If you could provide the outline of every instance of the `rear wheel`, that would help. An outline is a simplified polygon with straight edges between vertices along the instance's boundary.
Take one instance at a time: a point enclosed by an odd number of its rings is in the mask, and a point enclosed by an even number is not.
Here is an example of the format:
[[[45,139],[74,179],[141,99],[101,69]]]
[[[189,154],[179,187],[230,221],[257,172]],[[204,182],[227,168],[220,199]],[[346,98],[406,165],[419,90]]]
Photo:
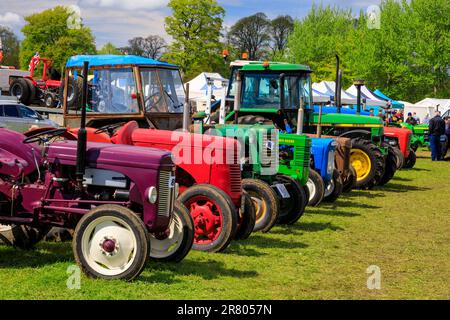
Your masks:
[[[0,225],[0,243],[2,243],[22,249],[29,249],[33,248],[36,244],[44,238],[50,229],[46,227],[44,228],[34,228],[29,226],[21,225]]]
[[[343,192],[346,193],[351,192],[352,189],[356,187],[357,175],[355,169],[350,164],[349,172],[347,176],[343,181]]]
[[[310,169],[309,173],[309,177],[307,182],[307,186],[309,191],[309,197],[308,206],[318,206],[322,201],[324,196],[325,188],[324,182],[322,178],[319,173],[312,169]]]
[[[336,171],[336,168],[333,172],[333,176],[331,181],[327,184],[325,188],[325,192],[323,201],[330,203],[332,203],[336,201],[342,193],[343,191],[343,186],[342,179],[337,169]]]
[[[194,185],[186,190],[180,195],[179,199],[188,209],[193,219],[195,232],[193,249],[196,250],[212,252],[219,252],[226,249],[235,235],[237,227],[237,214],[234,205],[230,207],[231,199],[227,199],[219,189],[211,185]]]
[[[89,276],[95,278],[132,280],[138,276],[144,268],[150,252],[150,243],[147,231],[143,222],[138,218],[134,212],[124,207],[113,205],[103,205],[92,210],[81,218],[75,230],[74,237],[72,245],[75,258],[77,262],[85,273]]]
[[[386,157],[385,168],[383,176],[382,176],[377,185],[381,186],[387,184],[393,177],[394,176],[397,169],[398,161],[397,163],[397,158],[395,153],[394,148],[388,145],[384,145],[388,148],[388,154]]]
[[[55,94],[51,92],[47,92],[44,96],[44,100],[43,101],[44,107],[51,108],[55,107],[56,105],[56,98]]]
[[[357,174],[357,178],[356,187],[363,189],[370,189],[380,181],[384,173],[384,158],[380,149],[370,141],[360,138],[352,139],[352,147],[350,157],[350,162]]]
[[[10,87],[10,95],[13,96],[17,97],[18,100],[22,103],[26,105],[29,105],[33,99],[32,94],[33,93],[26,78],[16,78],[12,83]]]
[[[193,221],[188,209],[183,204],[176,200],[171,221],[166,231],[158,234],[150,234],[150,241],[151,245],[150,258],[157,261],[166,262],[180,262],[189,252],[193,246],[194,238],[194,228]]]
[[[416,162],[416,155],[413,149],[411,149],[408,157],[405,161],[404,169],[405,168],[413,168],[415,166]]]
[[[70,110],[77,110],[80,108],[81,104],[82,85],[82,81],[81,77],[77,77],[76,81],[71,75],[68,79],[67,100],[67,108]],[[62,105],[64,102],[64,81],[62,81],[59,90],[59,99]]]
[[[289,192],[290,198],[280,198],[280,214],[278,220],[278,224],[293,224],[299,220],[303,214],[305,209],[306,200],[306,194],[303,188],[299,185],[297,181],[289,176],[283,175],[278,175],[276,180],[280,183],[284,184],[288,192]]]
[[[242,187],[250,196],[253,202],[256,214],[256,219],[254,231],[268,232],[276,223],[280,212],[280,206],[278,197],[275,191],[265,181],[254,179],[244,179],[242,182]]]

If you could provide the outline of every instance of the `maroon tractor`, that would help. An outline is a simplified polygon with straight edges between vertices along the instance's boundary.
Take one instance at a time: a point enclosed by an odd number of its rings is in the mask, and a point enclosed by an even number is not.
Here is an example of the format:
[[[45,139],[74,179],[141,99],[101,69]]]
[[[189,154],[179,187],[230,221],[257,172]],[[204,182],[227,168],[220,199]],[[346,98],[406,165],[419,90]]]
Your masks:
[[[28,137],[6,129],[0,129],[0,224],[9,225],[13,243],[18,246],[29,247],[41,239],[51,226],[74,229],[73,248],[75,259],[87,275],[100,278],[132,280],[141,273],[149,256],[159,261],[181,261],[192,248],[194,236],[193,223],[188,210],[176,200],[177,190],[175,179],[175,166],[170,152],[157,149],[128,146],[86,142],[85,115],[86,109],[82,108],[81,124],[77,141],[59,139],[68,135],[66,129],[53,129],[39,132]],[[86,102],[87,77],[84,77],[82,100]],[[86,76],[88,67],[86,62],[83,69]]]

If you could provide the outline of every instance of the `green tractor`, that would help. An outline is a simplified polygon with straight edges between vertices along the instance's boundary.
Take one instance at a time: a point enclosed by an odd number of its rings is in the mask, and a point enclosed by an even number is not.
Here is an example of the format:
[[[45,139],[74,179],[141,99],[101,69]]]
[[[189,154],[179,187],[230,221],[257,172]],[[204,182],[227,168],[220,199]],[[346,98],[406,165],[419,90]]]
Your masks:
[[[251,197],[255,206],[256,216],[255,231],[268,232],[276,223],[285,224],[292,224],[299,220],[303,214],[308,200],[308,191],[303,182],[308,175],[311,140],[307,137],[301,137],[294,143],[296,151],[291,160],[280,160],[279,151],[279,142],[280,136],[278,131],[272,124],[266,125],[257,123],[250,125],[229,123],[225,124],[208,124],[206,113],[198,113],[193,116],[194,125],[190,130],[199,133],[232,137],[239,141],[242,148],[240,155],[243,182],[243,187]]]
[[[412,125],[408,123],[402,123],[398,125],[395,126],[397,126],[411,130],[413,134],[411,138],[411,148],[416,152],[419,147],[429,147],[429,125],[425,124]]]
[[[356,188],[371,188],[376,185],[382,185],[388,182],[393,176],[397,168],[396,157],[388,144],[383,142],[383,122],[377,117],[343,114],[322,114],[320,110],[315,110],[312,103],[311,69],[304,65],[272,62],[260,62],[238,61],[232,64],[232,74],[228,92],[228,103],[225,121],[230,121],[234,119],[237,123],[246,124],[258,122],[267,124],[272,123],[282,131],[287,131],[288,127],[297,129],[297,133],[308,133],[320,136],[324,135],[350,138],[352,142],[350,162],[357,175]],[[235,108],[237,95],[240,103]]]

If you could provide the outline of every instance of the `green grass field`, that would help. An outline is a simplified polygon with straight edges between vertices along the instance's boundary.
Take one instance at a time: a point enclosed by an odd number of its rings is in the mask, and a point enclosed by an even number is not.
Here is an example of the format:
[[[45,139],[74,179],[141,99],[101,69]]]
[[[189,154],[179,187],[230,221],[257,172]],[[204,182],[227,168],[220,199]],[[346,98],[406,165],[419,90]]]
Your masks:
[[[6,247],[0,247],[0,299],[287,299],[450,299],[450,162],[432,162],[426,157],[429,153],[422,152],[415,169],[399,171],[388,186],[370,191],[355,191],[343,197],[336,204],[307,209],[305,216],[295,225],[287,227],[276,227],[268,234],[253,234],[249,240],[233,243],[223,254],[212,254],[193,252],[180,264],[172,265],[149,263],[142,275],[134,282],[92,280],[82,276],[80,290],[69,290],[66,285],[68,267],[74,264],[70,243],[40,243],[35,251],[21,251]],[[368,290],[366,268],[376,264],[381,270],[381,290]]]

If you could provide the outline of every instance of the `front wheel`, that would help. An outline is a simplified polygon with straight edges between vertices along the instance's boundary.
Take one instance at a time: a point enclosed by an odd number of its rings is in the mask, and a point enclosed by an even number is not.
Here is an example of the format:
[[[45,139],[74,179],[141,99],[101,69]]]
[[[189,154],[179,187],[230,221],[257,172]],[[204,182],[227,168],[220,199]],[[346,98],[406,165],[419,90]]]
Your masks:
[[[135,213],[127,208],[115,205],[103,205],[92,210],[83,216],[76,227],[72,244],[74,255],[77,262],[85,273],[89,276],[94,278],[113,279],[120,279],[130,281],[137,277],[143,270],[150,252],[150,243],[148,234],[145,226],[141,219],[139,219]]]
[[[289,176],[283,175],[277,175],[277,182],[283,184],[286,188],[289,194],[289,198],[280,197],[280,214],[278,220],[278,224],[293,224],[299,220],[303,214],[305,209],[306,200],[306,194],[303,188],[299,185],[297,181]]]
[[[252,200],[250,196],[247,192],[243,190],[242,197],[243,207],[238,210],[238,226],[235,237],[236,240],[244,240],[249,238],[255,227],[256,219],[256,213],[254,205]]]
[[[324,182],[322,178],[319,173],[312,169],[310,169],[308,178],[307,185],[309,192],[309,197],[308,206],[310,206],[314,207],[319,205],[322,201],[324,196],[325,188]]]
[[[237,227],[237,213],[234,206],[230,206],[231,200],[225,197],[229,197],[216,187],[211,185],[194,185],[186,190],[180,195],[179,199],[188,209],[193,219],[195,232],[193,249],[196,250],[211,252],[219,252],[226,249],[235,235]]]
[[[342,193],[343,191],[343,184],[342,179],[337,169],[336,171],[336,168],[333,172],[333,176],[331,181],[329,182],[325,188],[325,192],[323,201],[325,202],[332,203],[336,201]]]
[[[189,252],[193,246],[194,238],[194,225],[188,209],[183,204],[178,201],[176,201],[174,206],[173,215],[169,225],[166,231],[158,234],[150,234],[150,241],[151,245],[150,258],[157,261],[164,262],[180,262]]]
[[[404,168],[408,168],[409,169],[414,167],[416,163],[416,155],[413,149],[411,148],[408,158],[405,161]]]
[[[256,179],[244,179],[242,182],[242,187],[250,196],[254,205],[256,214],[256,221],[254,231],[268,232],[276,223],[280,212],[280,206],[277,194],[266,182]]]
[[[357,175],[355,169],[350,165],[348,176],[343,179],[343,193],[347,193],[351,192],[352,189],[356,187]]]

